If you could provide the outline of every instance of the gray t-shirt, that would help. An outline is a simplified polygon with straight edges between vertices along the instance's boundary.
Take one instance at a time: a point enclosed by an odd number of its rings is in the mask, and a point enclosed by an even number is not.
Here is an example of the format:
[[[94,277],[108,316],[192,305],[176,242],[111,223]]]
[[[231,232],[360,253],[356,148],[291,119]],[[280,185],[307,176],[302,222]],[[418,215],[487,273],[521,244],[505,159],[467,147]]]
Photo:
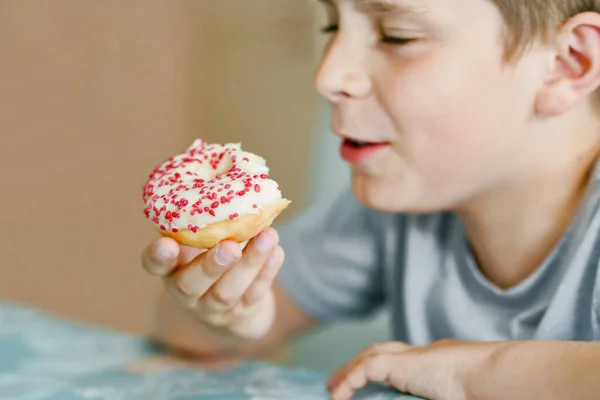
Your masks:
[[[286,253],[286,261],[278,277],[289,295],[307,312],[325,322],[344,318],[366,316],[384,305],[391,309],[393,338],[417,345],[422,345],[444,338],[481,341],[542,339],[600,341],[600,174],[598,168],[590,180],[587,192],[574,219],[559,243],[544,263],[522,283],[508,290],[499,289],[482,274],[467,243],[461,222],[455,214],[401,215],[377,212],[360,205],[349,191],[329,208],[315,207],[299,216],[280,229],[281,243]]]

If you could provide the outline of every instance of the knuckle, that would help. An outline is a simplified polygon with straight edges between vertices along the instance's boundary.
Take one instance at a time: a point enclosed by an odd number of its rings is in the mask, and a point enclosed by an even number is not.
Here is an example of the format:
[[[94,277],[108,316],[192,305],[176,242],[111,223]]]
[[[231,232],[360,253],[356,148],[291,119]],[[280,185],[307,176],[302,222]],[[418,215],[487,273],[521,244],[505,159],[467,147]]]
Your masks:
[[[199,297],[201,294],[200,289],[203,277],[203,273],[202,269],[194,266],[191,266],[183,270],[182,270],[175,275],[174,278],[175,283],[180,290],[186,295]]]
[[[379,368],[381,363],[381,362],[380,358],[376,355],[370,355],[364,359],[362,364],[366,370],[374,370]]]
[[[204,253],[193,260],[189,263],[186,269],[195,269],[201,272],[204,278],[215,279],[219,277],[224,271],[224,268],[219,266],[215,261],[210,259],[207,255],[209,253]]]
[[[243,297],[243,303],[247,305],[251,305],[259,302],[265,295],[268,284],[264,282],[260,281],[255,281],[250,288],[246,292]]]
[[[249,306],[256,303],[260,298],[260,297],[257,293],[253,292],[245,293],[242,299],[243,304]]]
[[[253,246],[248,246],[243,258],[243,263],[247,266],[251,267],[253,266],[257,266],[263,263],[271,253],[269,251],[265,252],[261,251],[256,245],[251,245]]]
[[[211,314],[204,314],[200,316],[200,320],[208,325],[220,327],[225,326],[225,323],[221,314],[213,313],[209,313]]]
[[[194,307],[196,303],[196,299],[193,298],[186,294],[181,288],[174,277],[170,277],[164,280],[164,286],[166,290],[179,304],[184,306],[190,308]]]
[[[205,322],[211,325],[221,327],[219,326],[224,326],[226,325],[226,321],[222,313],[210,313],[208,314],[203,315],[201,319]]]
[[[282,248],[283,247],[277,246],[271,253],[269,257],[266,262],[266,267],[267,265],[268,270],[274,270],[280,267],[282,264],[284,260],[284,252]]]
[[[367,377],[371,380],[379,382],[386,380],[387,378],[389,368],[388,357],[386,356],[374,356],[365,362],[364,370]]]
[[[366,352],[369,353],[378,353],[382,351],[383,347],[385,347],[385,343],[381,342],[375,342],[368,346]]]
[[[223,269],[218,267],[218,266],[211,263],[203,262],[205,263],[200,264],[199,266],[199,270],[201,270],[206,277],[210,279],[215,279],[221,276],[223,272]]]
[[[226,293],[225,294],[223,290],[219,290],[218,289],[210,291],[212,300],[220,306],[227,308],[229,308],[233,306],[237,301],[237,299],[233,296]]]
[[[238,304],[227,311],[227,318],[232,321],[237,320],[241,318],[246,317],[249,315],[249,309],[240,304]]]
[[[366,378],[366,373],[363,369],[359,368],[355,368],[354,370],[350,371],[350,372],[346,378],[346,385],[352,389],[356,389],[361,386],[364,382]]]

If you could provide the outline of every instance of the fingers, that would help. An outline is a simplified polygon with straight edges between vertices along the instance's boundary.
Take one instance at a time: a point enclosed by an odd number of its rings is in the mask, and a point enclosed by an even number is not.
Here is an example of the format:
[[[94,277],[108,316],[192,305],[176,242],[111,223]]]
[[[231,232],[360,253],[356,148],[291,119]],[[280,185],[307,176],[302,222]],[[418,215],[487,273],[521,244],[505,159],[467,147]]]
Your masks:
[[[199,319],[216,326],[227,326],[233,331],[244,336],[259,337],[271,326],[274,315],[274,304],[271,287],[284,259],[284,251],[278,246],[279,240],[277,232],[272,228],[268,228],[246,243],[240,244],[233,241],[224,241],[214,248],[207,251],[180,246],[172,239],[162,238],[153,243],[143,252],[142,261],[144,267],[149,273],[162,277],[167,292],[182,306],[190,309]]]
[[[386,355],[397,355],[406,352],[414,347],[402,342],[396,341],[394,342],[380,342],[372,344],[346,364],[337,370],[327,381],[327,387],[333,392],[337,390],[349,377],[353,373],[358,374],[351,377],[353,387],[362,382],[360,372],[354,372],[358,367],[359,371],[364,364],[369,364],[375,358]],[[381,372],[378,365],[373,367],[378,369],[371,371],[377,378]],[[342,394],[339,398],[345,398]],[[360,386],[365,386],[366,382]],[[344,389],[340,389],[345,393]],[[348,389],[348,384],[345,388]]]
[[[266,309],[272,308],[274,301],[272,287],[274,279],[282,264],[284,257],[284,253],[282,247],[276,247],[271,256],[261,270],[256,278],[242,297],[240,302],[225,312],[223,321],[233,323],[232,328],[235,328],[236,321],[247,326],[248,322],[266,326],[266,324],[256,320],[259,319],[269,319],[269,314]],[[248,321],[254,318],[256,321]]]
[[[209,289],[227,270],[232,265],[241,258],[242,253],[238,243],[231,241],[224,241],[214,248],[196,257],[187,265],[165,279],[165,285],[168,291],[178,300],[188,306],[195,306],[197,302]]]
[[[283,249],[278,245],[273,251],[271,255],[267,260],[264,266],[256,278],[245,293],[242,299],[242,302],[245,306],[250,307],[259,302],[270,290],[273,284],[273,282],[283,263],[285,257]]]
[[[379,342],[373,343],[347,363],[338,369],[327,381],[327,386],[331,388],[347,374],[349,370],[366,358],[379,354],[394,353],[399,353],[412,348],[413,346],[397,341],[391,342]]]
[[[331,398],[334,400],[344,400],[351,399],[354,393],[358,390],[366,386],[368,382],[388,382],[391,374],[394,369],[395,364],[400,356],[394,353],[381,353],[379,354],[372,354],[361,359],[352,366],[334,387],[331,392]]]
[[[151,243],[142,253],[142,265],[149,274],[157,276],[166,276],[177,266],[177,262],[180,251],[178,243],[172,239],[163,237]]]
[[[231,308],[241,301],[243,296],[257,278],[271,256],[278,243],[279,238],[275,229],[269,228],[251,240],[244,251],[243,257],[233,266],[220,277],[210,289],[204,298],[202,298],[200,306],[211,312],[218,312],[227,310]]]

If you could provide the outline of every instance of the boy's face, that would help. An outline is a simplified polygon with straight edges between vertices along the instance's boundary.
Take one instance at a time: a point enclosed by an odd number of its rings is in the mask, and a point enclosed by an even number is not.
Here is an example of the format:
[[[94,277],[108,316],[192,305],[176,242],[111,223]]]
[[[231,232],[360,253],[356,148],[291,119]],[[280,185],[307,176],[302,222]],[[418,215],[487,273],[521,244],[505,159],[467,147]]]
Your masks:
[[[331,24],[340,26],[332,35],[316,78],[318,90],[332,105],[332,130],[346,139],[342,145],[341,154],[352,166],[354,192],[361,202],[375,209],[400,212],[425,212],[455,208],[490,189],[515,172],[519,157],[524,157],[524,135],[529,134],[526,125],[533,117],[535,96],[549,62],[548,53],[529,51],[515,64],[504,63],[504,27],[500,13],[491,2],[483,0],[329,0],[327,6],[334,10]],[[367,142],[363,147],[355,142]]]

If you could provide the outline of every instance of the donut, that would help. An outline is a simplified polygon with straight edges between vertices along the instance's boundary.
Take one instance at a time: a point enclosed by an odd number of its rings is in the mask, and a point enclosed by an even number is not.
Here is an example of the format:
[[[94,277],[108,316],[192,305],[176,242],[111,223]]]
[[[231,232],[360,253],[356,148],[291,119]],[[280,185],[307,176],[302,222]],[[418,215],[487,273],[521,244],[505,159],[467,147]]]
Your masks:
[[[240,143],[211,144],[197,138],[185,152],[169,158],[156,167],[143,187],[144,213],[161,235],[172,238],[181,244],[202,249],[211,249],[224,240],[232,240],[240,243],[244,243],[271,225],[275,219],[291,202],[283,197],[278,185],[275,181],[269,178],[269,169],[264,158],[243,150]]]

